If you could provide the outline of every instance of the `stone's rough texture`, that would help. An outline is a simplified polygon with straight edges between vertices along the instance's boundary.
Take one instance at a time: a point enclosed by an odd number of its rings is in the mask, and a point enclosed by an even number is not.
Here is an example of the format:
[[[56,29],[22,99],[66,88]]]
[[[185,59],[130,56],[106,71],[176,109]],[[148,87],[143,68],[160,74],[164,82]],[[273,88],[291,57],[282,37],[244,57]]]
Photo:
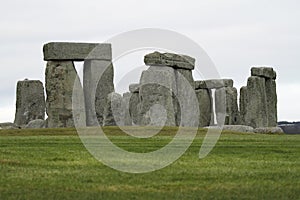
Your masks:
[[[122,108],[124,119],[123,119],[125,127],[126,126],[131,126],[132,124],[132,120],[130,114],[130,108],[129,110],[130,104],[130,99],[132,94],[129,92],[123,94],[122,104]]]
[[[41,82],[37,80],[25,80],[23,81],[19,81],[17,84],[17,96],[16,107],[16,111],[14,123],[19,126],[23,126],[27,124],[31,121],[37,119],[44,119],[45,115],[45,101],[44,88],[42,82]]]
[[[44,45],[43,50],[44,56],[44,60],[47,61],[83,61],[87,59],[98,60],[106,60],[111,61],[112,57],[111,44],[101,43],[103,44],[95,43],[79,43],[57,42],[52,42]]]
[[[265,85],[266,87],[267,106],[268,126],[271,127],[276,127],[277,125],[277,97],[276,88],[276,84],[275,80],[271,79],[266,79]]]
[[[247,87],[245,86],[243,87],[241,87],[240,92],[240,99],[239,103],[240,107],[240,124],[246,124],[245,121],[245,117],[247,110],[247,104],[248,100],[247,97]]]
[[[256,76],[272,79],[276,79],[276,72],[272,69],[274,68],[266,67],[255,67],[251,68],[251,76]]]
[[[20,129],[21,127],[16,125],[16,124],[10,122],[6,122],[4,123],[0,123],[0,127],[3,129]]]
[[[258,127],[260,128],[255,128],[254,131],[256,133],[271,134],[280,134],[284,133],[282,129],[279,127]]]
[[[155,66],[167,66],[176,68],[180,68],[184,69],[193,70],[195,65],[195,59],[191,57],[185,55],[181,55],[170,53],[166,53],[155,52],[145,55],[144,60],[144,61],[146,65]]]
[[[199,114],[200,112],[199,121],[199,127],[204,127],[208,126],[212,123],[212,119],[213,107],[211,94],[209,90],[207,89],[200,89],[195,91],[198,99],[199,107]]]
[[[116,125],[120,126],[124,125],[123,120],[122,102],[122,97],[120,94],[113,92],[107,96],[107,100],[104,109],[104,113],[103,126],[116,126]]]
[[[238,125],[240,120],[239,119],[239,115],[237,99],[237,92],[236,88],[232,87],[224,87],[226,88],[216,89],[215,94],[215,107],[216,111],[217,123],[221,125],[222,124],[221,120],[225,113],[225,125]],[[225,110],[224,107],[224,103],[225,105]]]
[[[249,132],[253,133],[254,131],[253,127],[241,125],[224,125],[223,128],[223,130],[231,131],[240,132]]]
[[[175,76],[174,69],[167,67],[160,67],[152,66],[147,70],[142,72],[140,80],[140,84],[139,97],[140,102],[139,109],[140,119],[139,121],[140,125],[147,125],[160,126],[162,121],[165,122],[165,126],[175,126],[176,124],[175,112],[173,102],[173,92],[176,91]],[[151,119],[155,116],[157,117],[161,116],[161,119]],[[157,109],[158,107],[156,105],[163,107],[165,109]],[[154,120],[156,122],[160,121],[160,124],[154,124]],[[166,115],[166,120],[164,119]]]
[[[261,77],[253,76],[252,76],[248,78],[247,87],[247,99],[246,112],[244,115],[244,119],[245,125],[247,125],[255,128],[268,126],[267,107],[267,100],[265,83],[265,79]]]
[[[113,76],[114,78],[114,71],[112,63],[109,61],[92,60],[88,60],[84,62],[83,88],[85,100],[86,116],[86,120],[87,126],[97,126],[98,124],[103,125],[103,116],[105,103],[107,99],[108,94],[114,91]]]
[[[175,80],[175,87],[176,89],[173,94],[173,102],[176,120],[176,125],[179,126],[187,126],[187,123],[181,120],[182,116],[181,110],[183,110],[183,109],[178,100],[181,99],[185,99],[188,105],[185,112],[192,113],[195,109],[195,107],[198,107],[198,102],[193,102],[194,99],[192,97],[193,94],[189,94],[189,91],[194,91],[195,86],[194,85],[195,82],[192,75],[192,71],[190,70],[180,69],[176,69],[174,70]],[[188,87],[190,87],[190,90],[188,90]]]
[[[28,123],[25,127],[26,128],[32,129],[45,128],[46,126],[46,121],[41,119],[35,119],[37,120],[33,120]]]
[[[231,79],[209,79],[211,80],[207,80],[195,81],[195,89],[216,89],[226,87],[233,87],[233,80]]]
[[[46,69],[46,91],[47,95],[46,108],[48,117],[47,122],[47,127],[51,128],[62,127],[72,127],[74,126],[72,110],[72,96],[74,84],[75,79],[78,78],[73,62],[69,61],[60,61],[62,62],[54,61],[48,61]]]
[[[130,84],[129,87],[129,91],[132,93],[138,93],[139,92],[140,84]]]
[[[139,93],[132,93],[130,97],[129,104],[129,113],[133,123],[133,125],[140,125],[141,123],[140,106]]]

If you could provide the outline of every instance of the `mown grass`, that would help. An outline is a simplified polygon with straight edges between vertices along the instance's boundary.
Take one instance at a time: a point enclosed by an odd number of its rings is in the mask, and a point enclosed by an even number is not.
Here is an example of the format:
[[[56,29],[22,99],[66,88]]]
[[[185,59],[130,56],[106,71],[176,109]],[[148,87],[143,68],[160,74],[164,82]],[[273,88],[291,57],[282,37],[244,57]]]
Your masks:
[[[244,134],[224,132],[213,151],[204,159],[199,159],[199,150],[205,134],[205,130],[199,130],[196,138],[193,143],[183,156],[168,167],[154,172],[143,174],[131,174],[117,171],[105,166],[93,158],[84,147],[74,129],[43,129],[39,130],[0,130],[0,199],[146,199],[299,199],[300,193],[300,137],[296,135],[272,135]],[[160,148],[169,142],[178,128],[165,128],[156,137],[149,139],[135,139],[131,137],[126,137],[117,127],[109,127],[104,129],[113,142],[125,149],[131,151],[138,149],[146,151]]]

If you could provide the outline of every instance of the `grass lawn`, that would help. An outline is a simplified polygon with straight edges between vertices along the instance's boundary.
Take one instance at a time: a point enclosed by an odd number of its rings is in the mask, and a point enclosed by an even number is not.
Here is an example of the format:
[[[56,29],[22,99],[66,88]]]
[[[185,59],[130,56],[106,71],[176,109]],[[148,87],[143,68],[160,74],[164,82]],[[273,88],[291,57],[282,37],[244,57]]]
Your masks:
[[[158,171],[144,174],[131,174],[117,171],[102,164],[91,156],[84,147],[74,129],[44,129],[40,130],[0,130],[0,199],[132,199],[300,199],[300,135],[275,135],[243,134],[224,132],[212,152],[205,158],[200,160],[198,156],[201,144],[205,134],[204,130],[199,130],[196,138],[193,143],[183,156],[171,165]],[[125,149],[132,151],[148,151],[160,148],[172,139],[175,128],[167,128],[153,139],[134,139],[130,137],[125,137],[117,128],[109,127],[104,129],[114,143]]]

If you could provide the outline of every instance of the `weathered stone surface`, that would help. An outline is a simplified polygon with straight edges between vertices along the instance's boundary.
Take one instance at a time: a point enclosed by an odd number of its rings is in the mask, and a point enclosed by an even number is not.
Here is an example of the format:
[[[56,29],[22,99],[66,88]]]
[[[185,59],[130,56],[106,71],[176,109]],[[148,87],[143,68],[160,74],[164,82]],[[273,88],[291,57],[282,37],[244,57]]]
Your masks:
[[[80,43],[58,42],[52,42],[44,45],[43,50],[44,56],[44,60],[47,61],[83,61],[87,59],[98,60],[104,60],[111,61],[112,57],[111,44],[101,43],[102,44],[96,43]]]
[[[221,120],[225,113],[225,125],[238,125],[239,123],[239,113],[237,99],[237,92],[236,88],[232,87],[224,87],[226,88],[216,89],[215,94],[215,107],[216,111],[217,123],[220,124],[222,123]],[[225,108],[224,110],[224,106],[225,104]]]
[[[209,79],[211,80],[207,80],[195,81],[195,89],[217,89],[225,87],[233,87],[233,80],[231,79]]]
[[[124,119],[123,115],[122,104],[122,95],[118,94],[119,93],[112,92],[107,96],[107,100],[104,109],[104,113],[103,126],[116,126],[116,125],[120,126],[124,125],[123,119]]]
[[[276,88],[276,84],[275,80],[271,79],[266,79],[265,85],[266,87],[267,106],[268,126],[269,127],[276,127],[277,125],[277,97]]]
[[[165,53],[156,52],[152,53],[145,55],[144,60],[145,64],[151,66],[167,66],[175,68],[180,68],[184,69],[193,70],[195,65],[195,59],[191,57],[184,55],[175,54],[171,53]]]
[[[123,94],[122,105],[123,114],[124,118],[124,125],[127,126],[131,126],[132,124],[132,119],[130,115],[130,108],[129,110],[130,104],[130,100],[132,93],[128,92]]]
[[[16,99],[17,97],[16,106],[16,111],[14,123],[18,126],[23,126],[27,124],[31,121],[37,119],[44,119],[45,115],[45,101],[44,88],[42,82],[41,82],[37,80],[25,80],[23,81],[18,81],[17,86],[17,94]]]
[[[255,128],[268,126],[267,107],[267,99],[266,90],[265,79],[261,77],[256,76],[252,76],[248,78],[247,87],[247,100],[246,111],[244,115],[244,119],[245,125],[247,125]]]
[[[46,105],[46,109],[48,117],[47,121],[47,125],[49,128],[64,127],[73,127],[74,125],[72,110],[72,96],[74,84],[75,79],[78,78],[76,70],[72,61],[48,61],[46,69],[46,90],[47,96]]]
[[[182,109],[178,100],[179,98],[183,99],[184,98],[189,106],[187,107],[186,108],[186,112],[190,113],[194,111],[194,107],[197,106],[198,108],[198,102],[195,103],[189,93],[190,90],[187,90],[187,87],[191,87],[190,88],[193,92],[195,87],[194,82],[195,84],[195,82],[192,75],[192,71],[191,70],[181,69],[176,69],[174,70],[175,78],[175,86],[176,90],[173,94],[173,102],[174,110],[176,114],[176,125],[179,126],[179,125],[184,126],[184,124],[181,118],[182,113],[181,112]]]
[[[204,127],[209,126],[212,122],[212,121],[213,105],[211,94],[209,90],[207,89],[200,89],[195,91],[198,99],[199,107],[199,115],[200,113],[199,120],[199,127]]]
[[[173,94],[176,90],[175,77],[174,69],[169,67],[163,66],[155,67],[157,66],[152,66],[147,70],[142,72],[142,75],[140,79],[140,88],[139,92],[140,106],[140,115],[141,117],[140,124],[143,125],[161,126],[163,121],[165,126],[176,126],[176,121],[175,112],[173,102]],[[160,122],[157,124],[154,122]]]
[[[239,102],[240,108],[240,124],[245,124],[245,117],[247,110],[247,104],[248,100],[247,95],[247,87],[245,86],[243,87],[241,87],[240,92],[240,98]]]
[[[258,127],[260,128],[255,128],[254,131],[255,133],[270,134],[280,134],[284,133],[282,129],[279,127]]]
[[[132,93],[138,93],[139,92],[140,84],[130,84],[129,87],[129,91]]]
[[[142,115],[141,117],[140,110],[140,106],[139,93],[131,93],[129,103],[129,111],[131,119],[132,119],[133,125],[140,125],[141,123]]]
[[[16,124],[10,122],[6,122],[4,123],[0,123],[0,128],[5,129],[20,129],[21,127],[16,125]]]
[[[46,126],[46,121],[41,119],[35,119],[37,120],[33,120],[28,123],[25,127],[25,128],[32,129],[45,128]]]
[[[105,103],[107,99],[108,94],[114,91],[114,86],[113,82],[114,74],[113,64],[109,61],[91,60],[86,60],[84,63],[83,86],[85,100],[86,116],[86,120],[87,126],[97,126],[98,124],[103,125],[103,116]]]
[[[268,67],[255,67],[251,68],[251,76],[256,76],[272,79],[276,79],[276,72],[272,69],[274,68]]]

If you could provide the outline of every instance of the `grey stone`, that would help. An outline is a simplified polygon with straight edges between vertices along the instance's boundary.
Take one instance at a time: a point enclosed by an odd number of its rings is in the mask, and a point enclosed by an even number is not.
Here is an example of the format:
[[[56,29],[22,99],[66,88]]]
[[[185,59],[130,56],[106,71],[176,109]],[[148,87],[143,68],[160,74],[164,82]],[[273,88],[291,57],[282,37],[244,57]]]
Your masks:
[[[58,42],[52,42],[44,45],[43,50],[44,56],[44,60],[47,61],[83,61],[87,59],[98,60],[104,60],[111,61],[112,57],[111,44],[101,43],[102,44],[96,43],[80,43]]]
[[[114,86],[113,82],[114,74],[113,64],[109,61],[91,60],[86,60],[84,63],[83,86],[85,100],[86,116],[86,120],[87,126],[97,126],[98,124],[103,125],[103,116],[105,103],[107,99],[108,94],[114,91]]]
[[[251,68],[251,76],[256,76],[272,79],[276,79],[276,72],[272,69],[274,68],[268,67],[255,67]]]
[[[225,87],[233,87],[233,80],[231,79],[211,79],[207,80],[195,81],[195,89],[217,89]]]
[[[139,93],[132,93],[130,94],[129,105],[129,111],[130,117],[132,121],[133,125],[141,125],[141,121],[142,117],[140,113],[140,106]]]
[[[4,122],[6,123],[0,123],[0,128],[5,129],[20,129],[21,127],[13,123],[9,122]]]
[[[248,103],[247,94],[247,87],[245,86],[243,87],[241,87],[240,92],[240,98],[239,102],[240,108],[240,124],[245,124],[245,117],[247,110],[247,101]]]
[[[184,99],[187,101],[188,107],[186,107],[186,112],[190,113],[194,111],[194,106],[198,106],[198,101],[197,103],[193,102],[193,98],[190,96],[189,91],[191,90],[187,90],[187,87],[191,87],[189,88],[194,91],[195,86],[194,85],[195,82],[192,75],[192,71],[191,70],[181,69],[176,69],[174,70],[175,78],[175,86],[176,90],[173,94],[173,102],[174,110],[176,114],[176,125],[179,126],[179,125],[184,126],[184,124],[181,118],[182,113],[181,112],[182,109],[178,100],[178,98]]]
[[[74,125],[72,110],[72,96],[74,84],[75,79],[79,79],[75,68],[73,62],[69,61],[48,61],[46,69],[46,90],[47,96],[46,105],[46,109],[48,117],[47,121],[47,125],[49,128],[64,127],[73,127]],[[80,85],[76,87],[81,87]]]
[[[33,120],[28,123],[25,127],[25,128],[32,129],[45,128],[46,126],[46,121],[41,119],[35,119],[37,120]]]
[[[220,126],[222,123],[222,116],[223,118],[225,113],[225,125],[238,125],[240,120],[239,119],[239,113],[237,99],[237,92],[236,88],[232,87],[224,87],[226,88],[216,89],[215,94],[215,106],[216,112],[217,122]],[[224,110],[224,106],[225,104],[225,108]]]
[[[258,127],[260,128],[255,128],[254,131],[255,133],[270,134],[280,134],[284,133],[282,129],[283,128],[277,127]]]
[[[27,124],[31,121],[37,119],[44,119],[45,115],[45,101],[44,88],[42,82],[41,82],[37,80],[26,80],[22,81],[18,81],[17,85],[16,104],[16,111],[14,123],[18,126],[23,126]]]
[[[275,80],[271,79],[266,79],[265,85],[266,87],[267,106],[267,110],[268,122],[267,126],[270,127],[276,127],[277,125],[277,97],[276,88],[276,84]]]
[[[140,106],[140,118],[141,116],[140,125],[147,125],[160,126],[163,121],[165,126],[176,126],[176,121],[175,112],[173,102],[173,95],[176,90],[175,77],[174,69],[169,67],[163,66],[158,67],[152,66],[147,70],[142,72],[140,80],[140,88],[139,92]],[[157,124],[154,122],[160,122]]]
[[[249,133],[249,132],[253,133],[254,131],[253,127],[242,125],[224,125],[223,128],[223,130],[232,131],[245,133]]]
[[[122,102],[122,106],[123,114],[124,119],[123,119],[125,127],[126,126],[131,126],[132,124],[132,119],[130,115],[130,103],[131,95],[133,95],[129,92],[123,94]]]
[[[261,77],[256,76],[252,76],[248,78],[247,85],[247,99],[246,112],[242,114],[244,114],[244,120],[242,120],[246,123],[243,125],[247,125],[255,128],[268,126],[267,107],[267,99],[266,90],[265,79]]]
[[[122,106],[122,97],[120,94],[113,92],[107,96],[107,100],[104,109],[104,113],[103,126],[116,126],[116,125],[120,126],[124,125],[123,119],[124,119],[123,115]]]
[[[130,84],[129,87],[129,91],[132,93],[138,93],[139,92],[140,84]]]
[[[207,89],[199,89],[195,91],[198,99],[199,107],[199,115],[200,113],[199,120],[199,127],[204,127],[209,126],[212,122],[213,124],[212,120],[213,114],[212,116],[213,110],[213,106],[211,94],[209,90]]]
[[[145,64],[151,66],[167,66],[175,68],[180,68],[184,69],[193,70],[195,65],[195,59],[189,56],[176,54],[170,53],[165,53],[155,52],[153,53],[152,53],[145,55],[144,60]]]

